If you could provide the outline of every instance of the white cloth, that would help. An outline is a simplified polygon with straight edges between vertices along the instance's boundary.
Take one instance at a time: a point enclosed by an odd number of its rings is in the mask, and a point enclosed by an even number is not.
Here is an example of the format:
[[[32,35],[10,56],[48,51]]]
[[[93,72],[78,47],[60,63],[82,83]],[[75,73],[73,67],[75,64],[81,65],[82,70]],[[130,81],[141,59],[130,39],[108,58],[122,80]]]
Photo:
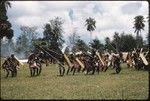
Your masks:
[[[110,56],[108,58],[110,62],[112,59],[112,55],[108,55]]]
[[[30,67],[36,67],[37,65],[35,61]]]

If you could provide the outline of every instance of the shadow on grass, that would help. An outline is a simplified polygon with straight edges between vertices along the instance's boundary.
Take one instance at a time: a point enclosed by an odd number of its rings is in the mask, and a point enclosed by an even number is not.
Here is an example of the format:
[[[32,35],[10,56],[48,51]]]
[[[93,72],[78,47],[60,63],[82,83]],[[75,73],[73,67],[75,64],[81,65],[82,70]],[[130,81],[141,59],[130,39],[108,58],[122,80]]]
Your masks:
[[[33,78],[40,77],[40,75],[31,76],[27,75],[26,78]]]
[[[62,76],[60,75],[55,75],[58,77],[71,77],[84,76],[91,76],[93,74],[82,74],[78,73],[80,74],[73,74],[75,75],[71,74],[66,74]]]
[[[114,73],[110,73],[110,75],[114,75],[118,73],[112,72]]]
[[[8,76],[9,77],[4,76],[0,76],[1,79],[5,78],[3,79],[10,79],[17,78],[17,75],[16,77]]]
[[[114,73],[110,73],[110,75],[123,75],[121,74],[125,75],[130,73],[123,73],[119,72],[121,73],[112,72]]]

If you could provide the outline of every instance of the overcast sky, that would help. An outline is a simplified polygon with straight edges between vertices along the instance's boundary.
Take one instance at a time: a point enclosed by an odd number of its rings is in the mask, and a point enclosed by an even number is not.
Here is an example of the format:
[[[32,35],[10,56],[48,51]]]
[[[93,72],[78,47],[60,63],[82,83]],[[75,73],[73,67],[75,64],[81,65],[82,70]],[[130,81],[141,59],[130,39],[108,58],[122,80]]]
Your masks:
[[[115,31],[116,32],[123,33],[121,32],[129,33],[135,36],[135,35],[133,27],[134,17],[138,15],[143,15],[145,18],[148,17],[148,10],[149,12],[148,5],[149,7],[148,2],[144,1],[11,1],[12,7],[8,9],[7,15],[8,15],[9,20],[12,24],[12,27],[14,31],[14,39],[16,39],[20,33],[20,26],[22,25],[33,26],[37,26],[41,37],[42,37],[43,28],[46,23],[50,21],[49,20],[54,18],[58,16],[65,20],[63,25],[64,31],[63,35],[65,40],[66,38],[76,30],[76,32],[80,35],[83,40],[87,42],[90,41],[90,35],[88,31],[86,30],[85,23],[86,18],[91,17],[95,19],[96,21],[96,30],[92,32],[92,39],[97,38],[103,42],[105,37],[110,37],[111,39]],[[145,29],[142,33],[143,38],[146,39],[146,36],[148,32],[148,22],[145,22]]]

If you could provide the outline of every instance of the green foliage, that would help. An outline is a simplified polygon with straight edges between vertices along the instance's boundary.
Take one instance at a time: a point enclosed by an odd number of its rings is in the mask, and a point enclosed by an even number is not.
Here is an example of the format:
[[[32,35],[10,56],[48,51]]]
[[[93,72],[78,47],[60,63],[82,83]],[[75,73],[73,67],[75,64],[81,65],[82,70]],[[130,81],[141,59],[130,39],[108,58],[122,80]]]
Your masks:
[[[47,23],[44,28],[44,33],[43,31],[44,38],[42,38],[48,42],[49,49],[50,48],[54,51],[60,51],[60,47],[61,49],[63,42],[64,44],[64,41],[62,37],[63,30],[62,29],[63,20],[61,18],[57,17],[54,19],[50,20],[50,23]]]
[[[40,76],[34,77],[30,77],[30,74],[29,69],[27,64],[26,64],[18,70],[18,74],[16,78],[14,78],[8,77],[7,79],[3,76],[7,75],[4,73],[6,72],[1,69],[1,99],[22,99],[20,100],[27,99],[55,99],[59,100],[64,99],[82,99],[87,100],[85,99],[114,100],[133,100],[137,99],[139,100],[143,100],[148,98],[149,90],[149,73],[146,71],[137,71],[132,68],[128,69],[126,65],[122,64],[122,70],[119,75],[115,74],[111,74],[115,72],[115,70],[110,68],[105,72],[100,72],[99,76],[97,73],[94,75],[85,75],[81,72],[74,75],[66,75],[62,77],[57,76],[58,72],[58,70],[57,65],[50,65],[47,67],[43,66],[42,72]],[[66,68],[67,70],[67,66],[65,66]]]
[[[40,39],[33,40],[33,45],[36,46],[44,47],[48,47],[48,42],[44,40],[39,38]]]
[[[121,51],[129,51],[133,50],[136,46],[136,39],[130,34],[126,34],[123,32],[120,36],[119,33],[115,33],[114,37],[112,41],[112,45],[114,42],[114,46],[118,52]]]
[[[84,52],[88,51],[89,47],[88,46],[83,40],[79,39],[78,39],[75,44],[75,48],[74,46],[76,52],[77,51],[84,51]]]
[[[127,51],[125,52],[129,51],[134,50],[132,49],[136,48],[137,45],[136,40],[132,35],[133,34],[125,34],[124,32],[119,35],[119,33],[115,32],[112,42],[109,38],[110,37],[106,37],[105,40],[105,49],[112,50],[115,52],[118,51],[118,52],[121,51]],[[144,43],[143,40],[143,38],[139,36],[140,38],[139,43],[142,43],[140,44],[138,45],[142,48]]]
[[[27,26],[21,26],[20,29],[22,32],[22,34],[26,35],[27,38],[29,42],[29,44],[32,44],[32,41],[37,38],[37,34],[39,33],[36,32],[37,28],[36,26],[31,26],[33,27]]]
[[[86,22],[87,30],[91,32],[91,31],[95,30],[96,26],[96,24],[95,26],[96,22],[95,19],[94,19],[90,17],[87,19],[86,18]]]
[[[117,52],[121,51],[120,50],[120,47],[121,43],[120,45],[121,40],[118,32],[114,32],[116,33],[114,34],[112,43],[114,44]]]
[[[91,47],[97,50],[103,50],[104,46],[100,41],[101,40],[95,39],[90,43],[90,45]]]
[[[150,40],[150,34],[148,32],[146,38],[148,40],[145,41],[145,45],[148,49],[149,48],[150,42],[149,38]]]
[[[140,31],[143,30],[144,30],[145,24],[144,23],[145,21],[143,16],[139,15],[140,16],[137,16],[133,19],[135,19],[134,23],[134,27],[132,28],[135,28],[135,34],[136,32],[138,37]]]
[[[34,50],[34,44],[36,43],[33,43],[33,39],[34,41],[37,37],[37,31],[36,33],[37,27],[33,26],[34,27],[25,26],[21,26],[20,29],[22,31],[21,35],[17,38],[16,45],[16,52],[21,53],[23,52],[25,55],[26,56],[28,56],[31,51]]]
[[[69,36],[68,38],[69,42],[69,46],[72,52],[74,53],[75,51],[75,44],[80,37],[77,35],[78,34],[74,32],[74,33]]]
[[[53,34],[52,29],[50,25],[50,24],[47,23],[45,26],[43,34],[44,37],[42,38],[45,39],[47,41],[49,46],[51,45],[50,42],[51,44],[52,36]]]
[[[114,46],[113,46],[109,37],[106,37],[105,40],[105,49],[111,50],[115,51]]]
[[[96,23],[95,19],[94,19],[90,17],[87,19],[86,20],[86,24],[85,24],[87,27],[87,31],[91,32],[90,33],[90,37],[92,38],[92,31],[94,31],[96,27],[95,23],[96,25]],[[91,42],[91,39],[90,40]]]
[[[11,7],[11,3],[7,0],[1,0],[0,3],[0,13],[1,11],[0,16],[0,22],[2,20],[6,21],[8,19],[7,15],[7,11],[8,7]]]
[[[130,34],[126,34],[126,36],[123,32],[120,36],[120,50],[123,51],[129,51],[133,50],[136,46],[136,39]]]
[[[11,6],[10,2],[6,0],[2,0],[1,2],[0,0],[0,39],[3,39],[3,37],[7,37],[5,38],[10,39],[14,36],[13,31],[11,28],[12,27],[10,22],[8,21],[7,12],[7,8],[10,7],[11,7]]]
[[[27,56],[29,51],[29,42],[26,35],[24,34],[20,35],[17,39],[16,44],[16,50],[14,50],[18,53],[23,53],[21,52],[25,53],[25,56]]]
[[[137,16],[133,19],[135,19],[134,23],[134,27],[132,28],[135,28],[136,38],[137,43],[136,41],[137,45],[137,48],[140,48],[140,44],[142,43],[139,42],[140,40],[139,32],[140,34],[141,30],[144,30],[145,24],[144,23],[145,21],[143,16],[139,15],[140,16]]]

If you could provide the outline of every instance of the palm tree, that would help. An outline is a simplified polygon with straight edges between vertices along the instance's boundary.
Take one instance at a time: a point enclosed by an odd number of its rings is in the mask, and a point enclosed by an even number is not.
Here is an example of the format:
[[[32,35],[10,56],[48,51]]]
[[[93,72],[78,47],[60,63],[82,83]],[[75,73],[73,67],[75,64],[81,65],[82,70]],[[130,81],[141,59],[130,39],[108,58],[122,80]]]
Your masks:
[[[150,34],[148,32],[147,35],[147,43],[149,43]],[[147,22],[149,23],[149,15],[147,18]]]
[[[9,18],[6,16],[7,10],[10,6],[11,9],[11,3],[7,0],[3,0],[1,1],[0,2],[0,13],[1,11],[0,15],[0,19],[3,20],[7,20]]]
[[[145,24],[144,25],[145,20],[144,22],[144,17],[140,15],[138,16],[137,16],[133,19],[135,19],[134,23],[134,27],[132,28],[135,28],[135,32],[133,33],[136,33],[137,47],[138,49],[139,47],[139,41],[138,43],[139,39],[139,33],[141,33],[141,30],[144,30]]]
[[[87,27],[87,31],[91,32],[90,33],[90,38],[92,34],[92,31],[94,31],[96,27],[95,23],[96,25],[96,23],[95,19],[94,19],[90,17],[87,19],[86,20],[86,24],[85,24]],[[90,39],[90,41],[91,41],[91,40]]]
[[[149,22],[149,17],[149,16],[145,18],[147,18],[147,22]]]
[[[0,34],[1,32],[0,39],[1,39],[5,36],[9,39],[11,39],[13,36],[13,30],[11,28],[11,24],[8,20],[7,13],[6,15],[8,7],[11,7],[11,3],[7,0],[3,0],[1,1],[0,2],[0,13],[1,11],[0,16]]]
[[[0,0],[0,5],[5,7],[6,11],[7,10],[9,6],[11,9],[11,3],[7,0],[2,0],[1,2]]]

